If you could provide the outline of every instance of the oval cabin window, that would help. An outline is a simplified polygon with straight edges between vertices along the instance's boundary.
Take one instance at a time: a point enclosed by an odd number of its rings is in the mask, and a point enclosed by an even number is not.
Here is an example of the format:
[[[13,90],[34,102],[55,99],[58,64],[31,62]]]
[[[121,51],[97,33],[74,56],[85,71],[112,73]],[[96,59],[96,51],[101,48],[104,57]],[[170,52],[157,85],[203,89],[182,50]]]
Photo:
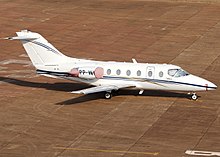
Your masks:
[[[137,76],[141,76],[141,71],[139,69],[137,72]]]
[[[108,76],[109,75],[111,74],[111,70],[109,68],[107,71]]]
[[[122,72],[118,69],[116,72],[117,75],[120,75],[121,73]]]
[[[163,77],[163,72],[161,70],[159,73],[159,77]]]
[[[148,74],[149,77],[152,77],[152,71],[149,71]]]
[[[126,70],[128,71],[126,72],[127,76],[130,76],[131,72],[130,70]]]

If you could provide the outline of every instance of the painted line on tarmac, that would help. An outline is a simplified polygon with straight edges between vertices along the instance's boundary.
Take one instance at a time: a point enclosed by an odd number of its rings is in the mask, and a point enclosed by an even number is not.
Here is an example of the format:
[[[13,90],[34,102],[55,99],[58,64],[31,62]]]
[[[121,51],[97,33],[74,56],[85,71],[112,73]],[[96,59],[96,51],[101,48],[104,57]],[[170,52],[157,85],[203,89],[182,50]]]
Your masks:
[[[199,106],[193,105],[195,106],[191,105],[185,105],[187,106],[183,106],[181,107],[191,108],[195,108],[208,109],[213,109],[213,107],[203,106]]]
[[[210,107],[202,105],[198,106],[200,105],[185,105],[179,106],[181,105],[174,105],[176,106],[186,108],[195,108],[208,109],[213,109],[213,107]]]
[[[207,151],[203,151],[191,150],[186,150],[185,154],[197,156],[220,156],[220,152]]]
[[[70,150],[77,151],[86,151],[95,152],[110,153],[118,153],[133,154],[137,154],[148,155],[152,155],[156,156],[160,153],[156,152],[144,152],[128,151],[112,150],[107,150],[97,149],[93,149],[79,148],[75,148],[59,147],[54,147],[54,149]]]

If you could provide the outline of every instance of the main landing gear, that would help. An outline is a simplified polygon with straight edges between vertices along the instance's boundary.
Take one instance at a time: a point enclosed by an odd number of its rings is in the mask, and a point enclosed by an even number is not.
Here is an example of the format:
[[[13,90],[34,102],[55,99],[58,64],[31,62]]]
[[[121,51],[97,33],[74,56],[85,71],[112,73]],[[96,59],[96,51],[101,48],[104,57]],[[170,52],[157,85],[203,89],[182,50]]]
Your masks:
[[[191,95],[191,99],[193,100],[197,100],[198,98],[199,97],[195,94],[197,93],[191,93],[193,94],[189,93],[187,94]]]
[[[105,92],[104,96],[106,100],[107,99],[111,99],[112,95],[112,93],[110,92]]]

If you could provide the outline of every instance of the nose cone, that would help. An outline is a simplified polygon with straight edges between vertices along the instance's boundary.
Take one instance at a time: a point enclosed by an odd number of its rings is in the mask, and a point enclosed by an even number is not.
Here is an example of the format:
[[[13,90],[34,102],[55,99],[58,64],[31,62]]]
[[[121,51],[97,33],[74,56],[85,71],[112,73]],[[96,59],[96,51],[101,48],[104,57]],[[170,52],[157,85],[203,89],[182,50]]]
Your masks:
[[[209,81],[208,80],[206,85],[208,90],[216,90],[217,88],[217,86],[213,83]]]
[[[212,90],[216,90],[217,88],[217,86],[213,83],[207,80],[197,76],[191,75],[190,80],[191,82],[195,82],[195,84],[198,88],[199,87],[198,91],[203,91],[207,90],[205,91]]]
[[[201,78],[200,77],[201,80],[202,86],[203,84],[207,91],[208,90],[216,90],[217,88],[217,86],[213,83],[205,79]]]

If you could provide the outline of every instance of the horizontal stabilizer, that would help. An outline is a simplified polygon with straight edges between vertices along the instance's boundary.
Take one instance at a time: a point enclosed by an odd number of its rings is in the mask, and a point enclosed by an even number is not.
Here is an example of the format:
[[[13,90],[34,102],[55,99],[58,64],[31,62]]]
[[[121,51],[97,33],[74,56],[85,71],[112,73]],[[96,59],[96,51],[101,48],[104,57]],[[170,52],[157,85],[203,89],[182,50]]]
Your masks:
[[[11,40],[34,40],[38,38],[36,38],[25,36],[18,36],[14,37],[7,37],[2,39]]]

